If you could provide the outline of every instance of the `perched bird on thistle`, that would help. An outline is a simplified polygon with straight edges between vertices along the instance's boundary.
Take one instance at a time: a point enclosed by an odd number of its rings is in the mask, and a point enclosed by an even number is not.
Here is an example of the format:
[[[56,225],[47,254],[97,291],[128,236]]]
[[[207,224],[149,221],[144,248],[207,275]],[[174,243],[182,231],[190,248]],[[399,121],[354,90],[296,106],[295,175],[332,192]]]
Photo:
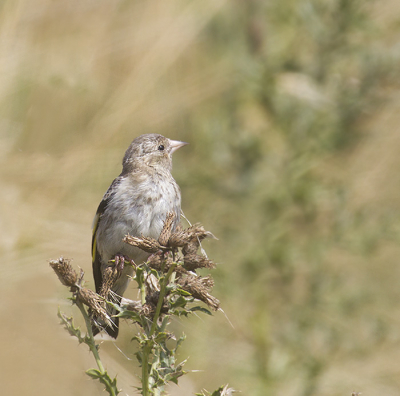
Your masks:
[[[133,267],[129,265],[124,265],[126,260],[133,260],[136,265],[140,264],[148,258],[149,254],[135,247],[123,242],[123,238],[128,234],[139,237],[144,236],[158,239],[163,228],[164,222],[168,213],[174,213],[173,231],[180,221],[181,201],[180,189],[172,175],[172,153],[188,143],[171,140],[159,134],[144,134],[133,140],[126,152],[122,162],[123,168],[121,174],[113,181],[99,205],[93,223],[92,256],[93,274],[97,294],[102,290],[104,274],[106,270],[112,266],[118,271],[118,277],[112,286],[109,295],[105,297],[119,303],[128,285],[130,277],[133,273]],[[117,338],[119,327],[118,318],[112,318],[112,323],[106,324],[97,318],[93,318],[93,331],[95,335],[104,329],[113,338]]]

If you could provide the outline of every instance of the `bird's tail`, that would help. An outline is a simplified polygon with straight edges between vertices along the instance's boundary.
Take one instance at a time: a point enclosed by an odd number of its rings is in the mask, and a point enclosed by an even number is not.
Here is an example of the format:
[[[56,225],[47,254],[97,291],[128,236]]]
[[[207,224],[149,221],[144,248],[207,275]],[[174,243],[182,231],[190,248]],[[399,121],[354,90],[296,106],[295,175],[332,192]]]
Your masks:
[[[98,316],[92,311],[92,331],[94,336],[103,331],[113,338],[116,339],[118,335],[119,331],[119,318],[113,316],[117,313],[116,309],[107,304],[106,310],[109,317],[108,322]],[[113,293],[113,303],[120,304],[121,302],[121,297]]]
[[[112,318],[111,320],[112,324],[111,326],[107,324],[103,321],[98,318],[92,321],[92,327],[93,337],[102,331],[105,331],[108,335],[115,339],[117,338],[119,331],[119,318]]]

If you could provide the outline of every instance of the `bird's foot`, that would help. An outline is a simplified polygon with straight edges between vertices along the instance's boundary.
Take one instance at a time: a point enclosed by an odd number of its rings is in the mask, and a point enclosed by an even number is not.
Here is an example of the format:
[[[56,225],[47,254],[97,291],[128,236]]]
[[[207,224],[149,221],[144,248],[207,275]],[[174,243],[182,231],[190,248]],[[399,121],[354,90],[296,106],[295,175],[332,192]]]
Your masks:
[[[122,272],[125,266],[125,263],[129,263],[131,265],[135,266],[135,262],[128,257],[120,254],[116,254],[113,260],[110,260],[110,262],[114,264],[115,267],[118,272]]]
[[[122,272],[124,268],[125,264],[125,256],[121,255],[116,255],[115,258],[115,269],[116,267],[117,271]]]

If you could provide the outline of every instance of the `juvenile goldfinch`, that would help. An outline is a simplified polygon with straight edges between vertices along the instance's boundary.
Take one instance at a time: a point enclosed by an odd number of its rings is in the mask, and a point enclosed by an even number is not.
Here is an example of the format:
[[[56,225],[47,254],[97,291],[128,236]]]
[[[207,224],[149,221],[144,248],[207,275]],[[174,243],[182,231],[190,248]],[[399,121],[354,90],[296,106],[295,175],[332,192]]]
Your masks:
[[[157,134],[144,134],[133,140],[126,152],[122,162],[123,168],[121,174],[113,181],[99,205],[93,222],[92,255],[93,274],[97,294],[101,291],[103,284],[103,274],[108,267],[115,266],[118,271],[118,277],[112,287],[108,296],[102,296],[112,301],[119,303],[133,273],[133,266],[124,264],[125,260],[133,260],[136,265],[140,264],[148,258],[149,254],[137,248],[123,242],[125,235],[152,237],[158,239],[162,230],[164,222],[168,213],[174,213],[173,231],[180,221],[181,201],[180,189],[171,174],[172,164],[172,153],[188,143],[172,140]],[[104,329],[113,338],[117,338],[119,327],[118,318],[111,318],[114,325],[110,326],[93,316],[93,331],[95,335]]]

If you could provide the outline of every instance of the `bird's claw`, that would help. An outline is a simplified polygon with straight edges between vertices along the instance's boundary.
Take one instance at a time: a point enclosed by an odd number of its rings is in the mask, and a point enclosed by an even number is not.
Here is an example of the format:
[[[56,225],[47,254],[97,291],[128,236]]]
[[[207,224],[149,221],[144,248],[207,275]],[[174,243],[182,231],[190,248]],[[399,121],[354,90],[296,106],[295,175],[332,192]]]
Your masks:
[[[116,255],[115,258],[115,268],[116,268],[118,272],[122,272],[124,268],[125,262],[125,257],[121,255]]]
[[[123,255],[118,254],[116,255],[115,255],[114,259],[110,261],[118,272],[122,272],[125,266],[125,263],[129,263],[131,265],[135,266],[135,262],[128,257]]]

